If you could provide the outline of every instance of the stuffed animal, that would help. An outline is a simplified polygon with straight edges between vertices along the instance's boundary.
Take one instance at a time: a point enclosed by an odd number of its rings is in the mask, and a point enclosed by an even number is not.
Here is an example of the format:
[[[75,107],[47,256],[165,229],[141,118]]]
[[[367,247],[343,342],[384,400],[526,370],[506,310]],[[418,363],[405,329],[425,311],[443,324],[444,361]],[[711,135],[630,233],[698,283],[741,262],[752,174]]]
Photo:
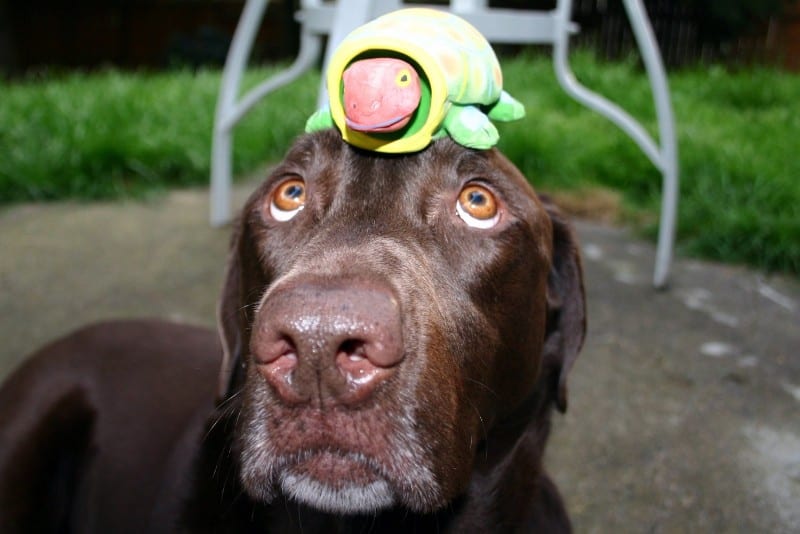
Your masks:
[[[424,149],[434,138],[449,135],[458,143],[471,148],[488,149],[497,143],[499,135],[491,120],[510,121],[524,117],[524,106],[502,90],[502,76],[498,60],[487,40],[465,20],[447,12],[426,8],[408,8],[387,14],[354,30],[342,42],[332,56],[327,74],[329,105],[317,111],[306,123],[306,132],[337,126],[346,142],[364,149],[389,153],[413,152]]]

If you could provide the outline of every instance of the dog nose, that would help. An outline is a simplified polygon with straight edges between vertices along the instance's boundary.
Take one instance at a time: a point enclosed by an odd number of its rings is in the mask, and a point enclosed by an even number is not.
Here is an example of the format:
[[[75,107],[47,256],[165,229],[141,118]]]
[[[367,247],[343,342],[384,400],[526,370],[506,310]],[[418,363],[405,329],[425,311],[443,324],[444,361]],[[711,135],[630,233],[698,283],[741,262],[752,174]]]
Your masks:
[[[258,312],[250,347],[258,370],[282,400],[288,403],[317,403],[321,407],[328,405],[353,405],[369,399],[377,388],[394,374],[403,357],[403,347],[399,304],[391,291],[377,284],[339,281],[328,282],[295,283],[270,293]]]

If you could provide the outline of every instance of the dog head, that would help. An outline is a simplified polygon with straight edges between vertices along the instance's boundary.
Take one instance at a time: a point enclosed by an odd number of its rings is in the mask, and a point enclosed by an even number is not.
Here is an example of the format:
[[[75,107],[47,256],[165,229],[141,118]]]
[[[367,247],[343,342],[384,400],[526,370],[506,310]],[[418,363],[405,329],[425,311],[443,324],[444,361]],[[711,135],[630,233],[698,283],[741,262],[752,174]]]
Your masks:
[[[218,318],[225,356],[220,382],[222,397],[238,408],[235,447],[242,483],[251,497],[267,502],[281,494],[322,510],[343,513],[369,512],[394,505],[423,513],[441,507],[467,489],[480,451],[492,446],[493,435],[505,422],[525,420],[518,430],[522,436],[537,417],[533,405],[566,409],[566,376],[583,342],[585,322],[580,263],[572,234],[557,213],[536,195],[520,172],[496,150],[474,152],[443,138],[417,154],[381,156],[349,147],[332,130],[302,137],[246,204],[234,235]]]

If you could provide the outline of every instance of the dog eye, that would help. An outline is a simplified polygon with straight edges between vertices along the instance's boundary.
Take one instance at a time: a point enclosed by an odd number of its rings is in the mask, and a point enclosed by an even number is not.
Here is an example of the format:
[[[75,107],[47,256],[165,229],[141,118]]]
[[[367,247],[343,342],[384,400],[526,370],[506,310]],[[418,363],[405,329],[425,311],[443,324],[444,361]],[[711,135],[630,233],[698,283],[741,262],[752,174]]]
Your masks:
[[[305,182],[301,179],[296,177],[287,180],[278,185],[272,193],[269,209],[270,214],[276,221],[287,221],[294,217],[304,207],[306,196]]]
[[[456,211],[459,217],[469,226],[484,229],[492,228],[499,221],[500,215],[497,202],[492,192],[482,186],[473,184],[465,187],[461,192],[456,203]]]

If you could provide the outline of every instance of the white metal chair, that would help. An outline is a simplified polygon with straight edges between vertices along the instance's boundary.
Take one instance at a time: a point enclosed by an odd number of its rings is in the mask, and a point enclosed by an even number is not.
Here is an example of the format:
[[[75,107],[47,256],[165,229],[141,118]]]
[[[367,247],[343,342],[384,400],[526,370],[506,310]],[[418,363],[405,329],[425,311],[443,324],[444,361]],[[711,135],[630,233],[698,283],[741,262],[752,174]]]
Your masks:
[[[661,214],[653,284],[659,288],[666,286],[672,257],[678,197],[678,169],[675,127],[668,86],[661,56],[641,0],[622,0],[650,81],[659,127],[659,143],[627,112],[609,100],[581,85],[574,77],[568,63],[569,37],[578,30],[571,20],[572,0],[558,0],[556,9],[549,11],[516,10],[489,8],[487,0],[451,0],[449,9],[469,21],[493,43],[548,44],[553,46],[553,60],[556,77],[563,89],[576,100],[606,117],[632,138],[663,176]],[[402,0],[340,0],[335,3],[318,0],[301,0],[301,8],[296,16],[301,25],[300,48],[298,56],[290,67],[257,86],[239,99],[240,81],[269,0],[247,0],[232,42],[225,66],[216,110],[212,149],[210,218],[213,225],[225,224],[231,218],[230,195],[231,183],[232,131],[241,118],[260,100],[270,92],[294,80],[314,65],[321,53],[324,35],[329,37],[324,67],[336,45],[353,29],[377,16],[402,7]],[[323,78],[317,104],[322,105],[327,99]]]

